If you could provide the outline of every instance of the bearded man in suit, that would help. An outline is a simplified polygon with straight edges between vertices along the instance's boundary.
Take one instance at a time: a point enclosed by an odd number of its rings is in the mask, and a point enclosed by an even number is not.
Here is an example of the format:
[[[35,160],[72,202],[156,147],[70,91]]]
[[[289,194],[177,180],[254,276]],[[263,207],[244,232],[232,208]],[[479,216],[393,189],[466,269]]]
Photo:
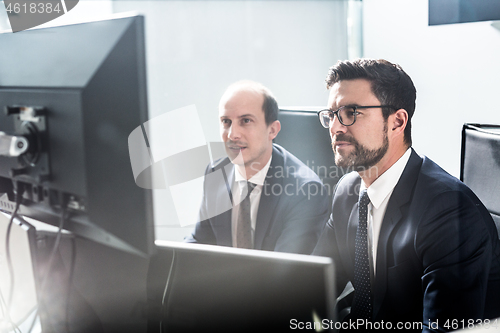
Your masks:
[[[354,292],[350,315],[346,318],[362,324],[354,328],[370,330],[374,327],[391,328],[412,328],[424,332],[449,330],[460,328],[452,323],[480,324],[484,318],[500,317],[500,244],[494,223],[488,211],[470,189],[426,157],[420,157],[412,147],[411,121],[415,108],[416,90],[411,79],[400,66],[384,60],[360,59],[353,61],[339,62],[331,68],[326,80],[329,91],[328,109],[318,112],[323,127],[329,128],[337,166],[356,170],[340,179],[334,194],[332,213],[313,254],[331,257],[335,263],[337,290],[342,291],[347,282],[353,282]],[[445,115],[438,114],[428,119],[429,133],[446,123]]]

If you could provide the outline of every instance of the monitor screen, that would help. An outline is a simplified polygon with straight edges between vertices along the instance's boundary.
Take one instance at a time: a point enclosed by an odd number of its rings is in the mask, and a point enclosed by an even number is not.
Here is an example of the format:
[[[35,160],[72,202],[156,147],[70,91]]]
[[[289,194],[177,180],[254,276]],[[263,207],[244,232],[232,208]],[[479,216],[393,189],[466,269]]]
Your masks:
[[[12,212],[14,205],[14,190],[24,190],[19,214],[58,226],[61,214],[67,212],[64,228],[76,234],[119,249],[147,256],[154,248],[154,233],[151,191],[140,188],[135,184],[128,149],[128,137],[133,130],[145,122],[148,117],[145,62],[144,19],[140,15],[79,24],[0,34],[0,110],[0,193],[7,193],[0,199],[0,209]]]
[[[193,332],[197,331],[214,332],[288,332],[295,329],[311,327],[326,331],[334,326],[333,304],[334,300],[334,275],[333,265],[330,258],[283,253],[241,249],[217,246],[157,241],[158,253],[151,261],[148,284],[148,299],[152,302],[150,308],[161,307],[161,316],[156,324],[165,332]],[[150,326],[151,331],[157,331]]]

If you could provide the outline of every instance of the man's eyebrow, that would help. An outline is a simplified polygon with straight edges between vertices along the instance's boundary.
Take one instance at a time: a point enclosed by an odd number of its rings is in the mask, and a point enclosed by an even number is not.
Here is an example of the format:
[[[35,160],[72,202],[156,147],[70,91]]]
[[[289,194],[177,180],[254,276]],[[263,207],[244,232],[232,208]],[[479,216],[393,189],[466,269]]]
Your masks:
[[[252,118],[254,118],[256,117],[252,114],[245,114],[238,117],[239,118],[250,118],[248,117]]]
[[[245,115],[241,115],[237,117],[238,119],[247,118],[256,118],[256,116],[252,114],[243,114]],[[220,116],[220,120],[227,119],[232,119],[228,116]]]
[[[341,106],[342,107],[357,107],[361,106],[360,104],[356,103],[348,103]]]
[[[345,107],[349,107],[360,106],[360,104],[356,103],[345,103],[341,104],[338,104],[334,107],[328,107],[326,108],[332,111],[335,111],[339,109],[340,108]]]

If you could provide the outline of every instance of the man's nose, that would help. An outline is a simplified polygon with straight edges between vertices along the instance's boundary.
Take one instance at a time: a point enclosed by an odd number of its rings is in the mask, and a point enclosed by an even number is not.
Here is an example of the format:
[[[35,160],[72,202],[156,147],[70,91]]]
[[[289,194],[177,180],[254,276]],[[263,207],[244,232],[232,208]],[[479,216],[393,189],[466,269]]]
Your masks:
[[[331,136],[335,135],[337,133],[345,133],[347,130],[347,126],[343,125],[339,120],[338,118],[338,114],[335,114],[333,118],[330,122],[330,128],[329,128]]]
[[[241,132],[239,127],[238,126],[238,125],[233,124],[229,127],[228,132],[228,138],[233,141],[239,140],[241,136]]]

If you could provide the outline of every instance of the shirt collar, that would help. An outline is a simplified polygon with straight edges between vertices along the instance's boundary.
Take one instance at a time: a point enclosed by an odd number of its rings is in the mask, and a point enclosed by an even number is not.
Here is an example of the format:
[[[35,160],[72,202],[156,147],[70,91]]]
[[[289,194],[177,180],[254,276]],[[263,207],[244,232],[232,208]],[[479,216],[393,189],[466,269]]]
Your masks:
[[[269,160],[266,165],[247,181],[257,185],[263,185],[271,163],[272,158],[272,154]],[[238,182],[242,181],[246,181],[246,179],[240,172],[238,168],[235,168],[235,181]]]
[[[381,175],[369,186],[367,190],[370,201],[375,209],[378,209],[382,203],[392,192],[399,180],[403,172],[410,157],[411,153],[411,148],[408,148],[406,152],[387,170]],[[360,193],[362,193],[366,188],[366,186],[362,180],[361,184]]]

